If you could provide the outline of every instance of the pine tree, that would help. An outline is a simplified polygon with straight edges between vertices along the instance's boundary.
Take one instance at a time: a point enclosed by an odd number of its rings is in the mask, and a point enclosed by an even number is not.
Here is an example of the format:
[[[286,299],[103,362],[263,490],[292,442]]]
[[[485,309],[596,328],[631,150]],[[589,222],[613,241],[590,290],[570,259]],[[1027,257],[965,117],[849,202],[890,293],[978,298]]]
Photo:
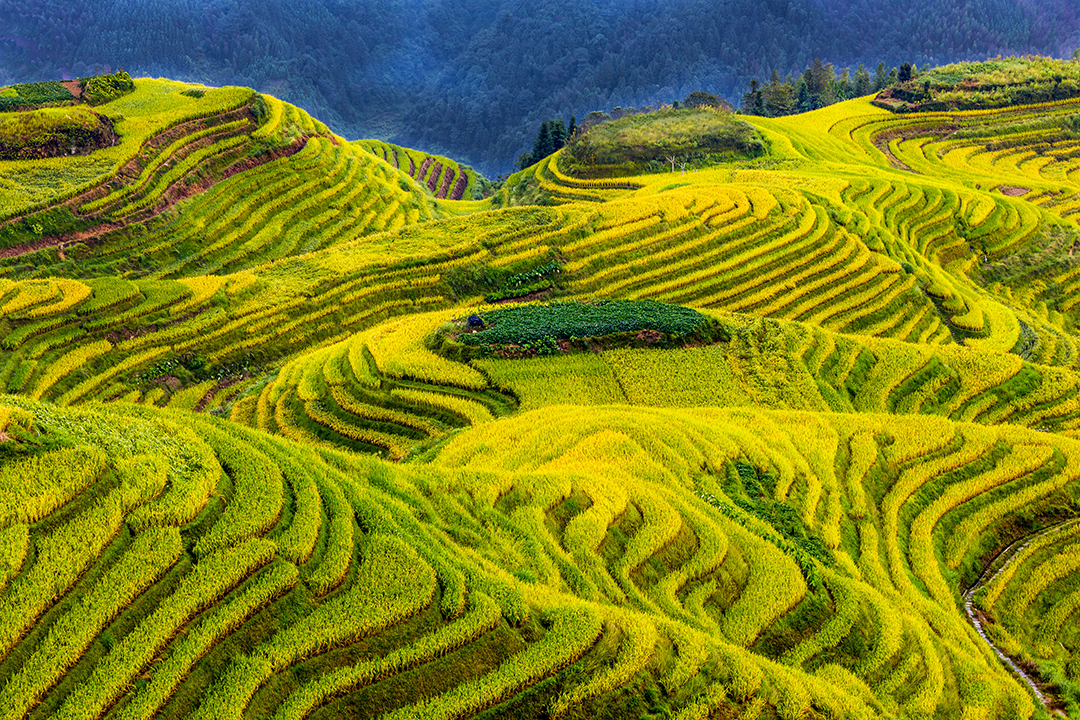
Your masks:
[[[765,116],[776,117],[792,114],[795,110],[796,101],[793,85],[790,80],[781,81],[778,72],[774,69],[772,73],[769,85],[765,89],[764,106]]]
[[[763,93],[757,80],[753,79],[750,83],[750,90],[742,96],[741,105],[741,112],[745,114],[754,115],[764,115],[764,106]]]
[[[884,62],[880,62],[876,69],[874,81],[873,91],[878,92],[885,88],[887,84],[887,79],[886,66]]]
[[[811,96],[804,76],[800,75],[797,86],[797,107],[799,112],[806,112],[813,109]]]
[[[535,164],[552,153],[552,143],[550,131],[549,121],[545,120],[542,124],[534,142],[533,150],[530,164]]]
[[[854,79],[854,92],[857,97],[861,97],[872,93],[872,82],[868,73],[863,65],[859,65],[856,71]]]
[[[568,130],[564,120],[560,117],[551,122],[550,127],[554,152],[560,149],[566,144]]]
[[[835,73],[831,64],[824,64],[820,58],[815,58],[809,72],[808,84],[811,94],[820,98],[827,92],[831,83],[835,78]]]

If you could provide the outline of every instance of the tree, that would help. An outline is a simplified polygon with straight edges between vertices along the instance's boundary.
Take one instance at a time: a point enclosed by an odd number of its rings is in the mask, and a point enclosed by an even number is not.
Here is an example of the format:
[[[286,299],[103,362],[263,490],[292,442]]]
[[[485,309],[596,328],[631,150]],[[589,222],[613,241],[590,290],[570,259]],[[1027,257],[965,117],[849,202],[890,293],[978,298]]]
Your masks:
[[[876,66],[873,90],[874,92],[878,92],[885,88],[887,84],[887,79],[886,66],[883,61]]]
[[[835,77],[835,73],[832,64],[824,64],[820,58],[815,58],[809,72],[809,77],[807,77],[807,81],[811,94],[819,97],[825,94]]]
[[[764,115],[764,103],[762,91],[757,80],[754,79],[750,81],[750,90],[742,96],[741,107],[741,113],[752,115]]]
[[[543,121],[534,141],[532,153],[521,153],[515,166],[523,169],[542,160],[562,148],[577,128],[576,123],[576,118],[572,116],[569,130],[562,118],[551,119]]]
[[[833,91],[838,101],[850,99],[853,95],[853,84],[850,75],[849,69],[845,68],[838,79],[835,81]]]
[[[562,148],[565,144],[568,138],[568,131],[565,122],[562,118],[558,118],[550,122],[549,126],[551,137],[553,152]]]
[[[857,97],[861,97],[871,93],[873,87],[871,79],[868,73],[863,65],[859,65],[854,76],[854,92]]]
[[[689,108],[698,108],[703,107],[720,108],[727,103],[714,95],[701,90],[690,93],[683,101],[683,106]]]
[[[796,99],[793,85],[790,80],[781,81],[778,72],[774,69],[772,73],[769,85],[764,90],[764,111],[766,116],[775,117],[793,114],[796,107]]]
[[[538,162],[549,155],[554,151],[551,135],[549,121],[545,120],[542,124],[534,143],[531,164]]]
[[[800,76],[797,86],[797,106],[799,112],[807,112],[814,109],[808,86],[804,76]]]
[[[762,86],[755,80],[751,80],[749,90],[742,95],[740,113],[772,117],[813,110],[855,97],[862,97],[897,83],[898,70],[894,67],[890,74],[886,74],[886,64],[878,63],[873,79],[865,66],[859,65],[854,74],[846,67],[838,75],[834,66],[818,58],[801,73],[781,79],[778,71],[774,70],[768,83]],[[916,72],[915,66],[907,65],[913,77]],[[687,104],[691,104],[691,98],[687,98]]]
[[[911,80],[913,73],[913,69],[911,63],[903,63],[900,67],[897,76],[898,81],[902,83]]]

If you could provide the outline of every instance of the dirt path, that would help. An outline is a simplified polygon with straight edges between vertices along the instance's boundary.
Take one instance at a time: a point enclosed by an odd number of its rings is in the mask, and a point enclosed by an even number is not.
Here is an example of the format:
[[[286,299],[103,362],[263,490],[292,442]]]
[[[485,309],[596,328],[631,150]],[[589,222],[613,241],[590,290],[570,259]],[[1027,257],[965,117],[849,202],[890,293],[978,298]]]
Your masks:
[[[1001,662],[1026,684],[1048,712],[1055,714],[1058,710],[1055,703],[1044,694],[1037,681],[1000,648],[989,639],[983,627],[982,614],[973,608],[973,597],[983,588],[997,577],[1016,560],[1017,555],[1036,539],[1080,520],[1072,519],[1052,525],[1037,532],[1018,539],[1002,551],[987,568],[979,579],[963,595],[965,615],[979,635],[995,653]]]
[[[894,168],[914,174],[920,174],[894,155],[889,145],[889,141],[879,142],[876,137],[873,141],[875,147],[884,154]]]
[[[81,102],[83,98],[83,94],[81,86],[79,82],[75,80],[65,81],[60,83],[74,95],[76,100]]]
[[[61,254],[65,247],[72,244],[87,241],[93,242],[98,236],[124,227],[123,223],[105,223],[89,230],[65,234],[60,236],[47,237],[33,242],[2,249],[0,249],[0,259],[14,257],[53,247],[58,248]]]
[[[1012,197],[1019,197],[1025,195],[1030,192],[1030,189],[1025,187],[1002,185],[999,189],[1004,195]]]

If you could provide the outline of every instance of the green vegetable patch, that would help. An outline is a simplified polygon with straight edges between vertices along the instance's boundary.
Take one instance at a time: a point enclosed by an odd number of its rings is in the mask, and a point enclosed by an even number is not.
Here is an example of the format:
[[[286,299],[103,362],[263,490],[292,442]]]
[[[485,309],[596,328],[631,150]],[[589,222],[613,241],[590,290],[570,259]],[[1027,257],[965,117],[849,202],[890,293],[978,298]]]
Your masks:
[[[693,341],[708,342],[713,341],[721,328],[694,309],[653,301],[601,300],[592,302],[564,301],[531,305],[505,306],[475,314],[452,325],[444,335],[443,349],[449,351],[456,347],[465,356],[481,353],[513,357],[556,354],[561,352],[629,346],[674,346]]]

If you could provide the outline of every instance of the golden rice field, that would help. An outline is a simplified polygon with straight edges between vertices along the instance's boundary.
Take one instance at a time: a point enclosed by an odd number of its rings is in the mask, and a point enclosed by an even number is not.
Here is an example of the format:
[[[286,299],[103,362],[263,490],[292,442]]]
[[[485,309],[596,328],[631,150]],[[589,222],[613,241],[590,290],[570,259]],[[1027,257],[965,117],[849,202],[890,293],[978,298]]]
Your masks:
[[[1080,718],[1080,144],[1074,135],[1080,100],[988,111],[892,115],[862,99],[783,119],[750,118],[768,146],[764,157],[686,171],[586,180],[560,170],[558,153],[513,176],[489,199],[474,171],[448,158],[375,140],[346,142],[299,108],[249,90],[137,79],[135,92],[95,109],[114,120],[119,144],[81,156],[0,164],[0,718],[571,718],[782,718]],[[514,303],[625,301],[698,309],[708,330],[686,336],[643,328],[597,335],[584,326],[537,344],[469,345],[461,339]]]

